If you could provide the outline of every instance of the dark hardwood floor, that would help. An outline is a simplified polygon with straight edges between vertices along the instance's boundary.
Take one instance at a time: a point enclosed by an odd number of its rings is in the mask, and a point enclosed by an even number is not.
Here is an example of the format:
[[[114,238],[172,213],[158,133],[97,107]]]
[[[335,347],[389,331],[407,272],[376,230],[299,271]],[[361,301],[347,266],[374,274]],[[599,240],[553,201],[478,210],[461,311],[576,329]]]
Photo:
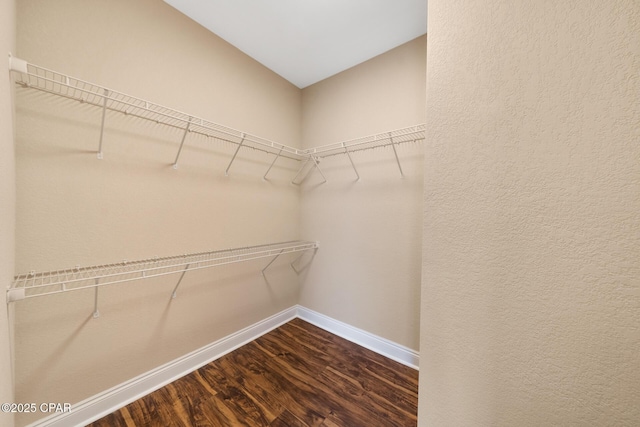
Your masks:
[[[294,320],[172,383],[91,424],[92,427],[135,426],[278,426],[366,427],[379,426],[416,426],[417,419],[418,372],[325,331],[299,319]]]

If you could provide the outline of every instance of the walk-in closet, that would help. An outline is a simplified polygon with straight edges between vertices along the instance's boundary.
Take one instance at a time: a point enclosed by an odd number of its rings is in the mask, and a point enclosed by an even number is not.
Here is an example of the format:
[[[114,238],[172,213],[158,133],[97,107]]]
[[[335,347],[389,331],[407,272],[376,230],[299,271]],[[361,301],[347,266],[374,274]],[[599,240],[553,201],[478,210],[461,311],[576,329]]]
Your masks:
[[[640,426],[640,153],[640,5],[637,1],[353,0],[0,0],[0,95],[0,373],[0,423],[1,427],[138,426],[478,426]]]
[[[7,293],[15,339],[15,395],[21,400],[70,403],[90,421],[107,408],[123,405],[297,317],[410,367],[417,379],[422,197],[422,164],[425,133],[426,5],[422,32],[380,54],[307,86],[293,84],[162,0],[136,2],[16,2],[17,41],[9,61],[16,120],[16,275]],[[53,415],[67,423],[79,420],[70,414],[19,414],[18,424]],[[416,420],[417,388],[410,415]]]

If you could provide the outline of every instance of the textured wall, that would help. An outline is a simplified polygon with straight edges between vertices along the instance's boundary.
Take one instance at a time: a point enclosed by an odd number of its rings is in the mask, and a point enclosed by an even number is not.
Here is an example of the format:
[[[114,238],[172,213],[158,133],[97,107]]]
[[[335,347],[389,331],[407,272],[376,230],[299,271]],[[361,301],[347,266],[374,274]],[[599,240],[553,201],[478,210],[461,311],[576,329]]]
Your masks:
[[[104,160],[96,160],[101,110],[33,91],[16,90],[17,128],[17,240],[16,269],[20,272],[67,268],[77,265],[91,265],[298,239],[299,227],[299,188],[289,185],[298,163],[281,159],[271,171],[269,181],[261,181],[273,157],[248,150],[241,151],[226,178],[224,172],[236,147],[189,134],[177,171],[171,168],[182,132],[114,114],[107,114],[104,141]],[[298,301],[298,276],[288,267],[286,256],[276,262],[268,272],[268,283],[259,274],[268,259],[186,274],[177,299],[168,301],[177,276],[111,286],[100,290],[100,319],[92,319],[93,290],[16,302],[16,398],[23,402],[76,402],[140,374],[289,307]],[[301,91],[159,0],[90,0],[25,0],[18,2],[18,55],[26,60],[289,145],[300,143]]]
[[[398,153],[405,175],[402,179],[391,147],[355,153],[351,155],[361,177],[358,182],[346,155],[325,158],[320,164],[329,182],[321,184],[318,172],[311,174],[303,186],[301,212],[302,236],[320,241],[321,247],[307,273],[301,289],[300,304],[413,349],[418,348],[422,186],[422,144],[406,144],[398,147]],[[424,122],[426,35],[303,90],[303,139],[305,146],[311,147],[374,134]]]
[[[11,99],[11,88],[7,66],[0,66],[0,153],[0,219],[0,284],[0,340],[0,403],[13,402],[13,375],[11,361],[11,353],[12,347],[11,330],[8,321],[5,289],[14,276],[15,224],[15,172],[13,111]],[[0,4],[0,57],[5,58],[6,53],[14,51],[15,43],[15,0],[2,0]],[[14,425],[13,415],[0,412],[0,425],[10,427]]]
[[[427,81],[427,117],[428,139],[425,150],[424,237],[421,338],[420,426],[640,426],[640,167],[640,3],[634,0],[590,1],[488,1],[430,0]]]

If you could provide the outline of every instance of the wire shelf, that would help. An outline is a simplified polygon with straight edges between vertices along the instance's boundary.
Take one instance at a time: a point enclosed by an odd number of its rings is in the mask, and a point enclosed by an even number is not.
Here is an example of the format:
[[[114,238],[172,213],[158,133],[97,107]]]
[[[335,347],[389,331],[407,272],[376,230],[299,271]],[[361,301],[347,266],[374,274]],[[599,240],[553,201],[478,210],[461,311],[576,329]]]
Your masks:
[[[108,111],[118,112],[128,116],[136,117],[185,131],[185,135],[189,133],[200,134],[221,141],[225,141],[240,146],[295,160],[305,160],[308,156],[302,150],[272,141],[212,122],[208,120],[138,98],[52,70],[32,64],[18,58],[10,57],[10,68],[15,76],[15,83],[25,88],[29,88],[70,99]],[[100,143],[99,155],[102,153]]]
[[[225,171],[226,176],[241,148],[249,148],[275,156],[263,177],[265,179],[278,159],[282,157],[298,161],[302,163],[291,183],[299,185],[314,168],[325,178],[317,162],[323,158],[338,155],[347,155],[353,167],[356,177],[360,178],[350,153],[365,150],[390,146],[393,150],[400,174],[404,176],[396,148],[400,144],[423,141],[425,137],[425,125],[421,124],[378,134],[303,150],[275,142],[231,128],[185,113],[69,76],[65,74],[32,64],[14,57],[10,57],[10,69],[15,77],[15,83],[25,88],[30,88],[73,100],[102,109],[102,119],[97,154],[100,160],[103,156],[102,148],[106,112],[111,111],[146,120],[174,128],[180,129],[183,133],[173,165],[176,169],[188,133],[199,134],[214,140],[233,143],[236,149]]]
[[[423,141],[425,137],[426,124],[419,124],[408,127],[382,133],[321,146],[306,150],[305,153],[316,157],[321,158],[350,153],[393,145],[396,146],[405,143]]]
[[[396,148],[398,145],[411,142],[422,142],[425,138],[425,124],[420,124],[412,126],[374,135],[326,145],[306,150],[305,153],[309,155],[309,159],[303,164],[294,178],[293,183],[302,174],[302,178],[298,183],[302,182],[311,169],[306,166],[312,163],[312,166],[316,168],[321,175],[325,183],[327,181],[318,164],[322,158],[338,155],[346,155],[350,162],[354,172],[357,181],[361,179],[351,154],[355,152],[390,146],[393,151],[400,175],[404,177],[404,172]]]
[[[118,263],[85,267],[77,267],[68,269],[45,272],[32,272],[17,275],[7,292],[7,302],[24,299],[90,288],[97,288],[103,286],[175,274],[183,274],[190,271],[242,262],[264,258],[275,257],[286,254],[314,250],[320,246],[317,242],[301,241],[290,241],[278,243],[188,254],[135,261],[125,261]]]

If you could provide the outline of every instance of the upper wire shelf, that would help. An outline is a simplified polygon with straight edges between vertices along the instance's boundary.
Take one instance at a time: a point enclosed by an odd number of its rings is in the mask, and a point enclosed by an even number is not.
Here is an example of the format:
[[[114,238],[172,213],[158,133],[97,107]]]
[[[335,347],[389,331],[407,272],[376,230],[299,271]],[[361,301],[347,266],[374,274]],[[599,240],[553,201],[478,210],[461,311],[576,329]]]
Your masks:
[[[225,171],[227,175],[240,149],[244,147],[264,152],[275,156],[263,177],[265,179],[278,159],[281,157],[304,162],[291,182],[299,185],[314,167],[327,181],[319,166],[321,158],[343,154],[347,155],[359,180],[360,176],[350,155],[354,152],[388,146],[392,147],[401,175],[404,175],[395,146],[405,143],[421,141],[425,139],[425,125],[421,124],[378,134],[303,150],[275,142],[215,123],[211,121],[129,95],[55,71],[29,63],[21,59],[9,56],[9,67],[15,76],[15,83],[23,87],[34,89],[94,106],[102,110],[102,114],[97,153],[98,158],[103,159],[103,141],[106,112],[111,111],[146,120],[182,130],[182,137],[172,166],[176,169],[187,137],[190,133],[199,134],[220,141],[225,141],[236,145],[236,149]]]
[[[173,165],[177,167],[181,151],[188,133],[200,134],[221,141],[229,142],[237,146],[233,159],[241,147],[250,148],[267,153],[299,161],[307,159],[308,155],[302,150],[230,128],[199,117],[157,104],[45,68],[35,65],[14,57],[10,57],[10,70],[14,72],[16,84],[26,88],[32,88],[103,109],[98,154],[99,159],[103,156],[102,150],[105,116],[107,110],[147,120],[182,130],[183,134]],[[225,173],[229,171],[230,163]]]
[[[261,272],[263,273],[275,260],[279,255],[318,249],[318,242],[302,241],[289,241],[279,243],[195,253],[134,261],[123,261],[118,263],[85,267],[80,267],[44,272],[31,272],[17,275],[7,292],[7,301],[10,302],[24,299],[73,291],[90,288],[96,288],[108,285],[174,274],[182,274],[171,296],[175,297],[178,286],[186,272],[264,258],[274,257]],[[293,261],[291,265],[295,269]]]

